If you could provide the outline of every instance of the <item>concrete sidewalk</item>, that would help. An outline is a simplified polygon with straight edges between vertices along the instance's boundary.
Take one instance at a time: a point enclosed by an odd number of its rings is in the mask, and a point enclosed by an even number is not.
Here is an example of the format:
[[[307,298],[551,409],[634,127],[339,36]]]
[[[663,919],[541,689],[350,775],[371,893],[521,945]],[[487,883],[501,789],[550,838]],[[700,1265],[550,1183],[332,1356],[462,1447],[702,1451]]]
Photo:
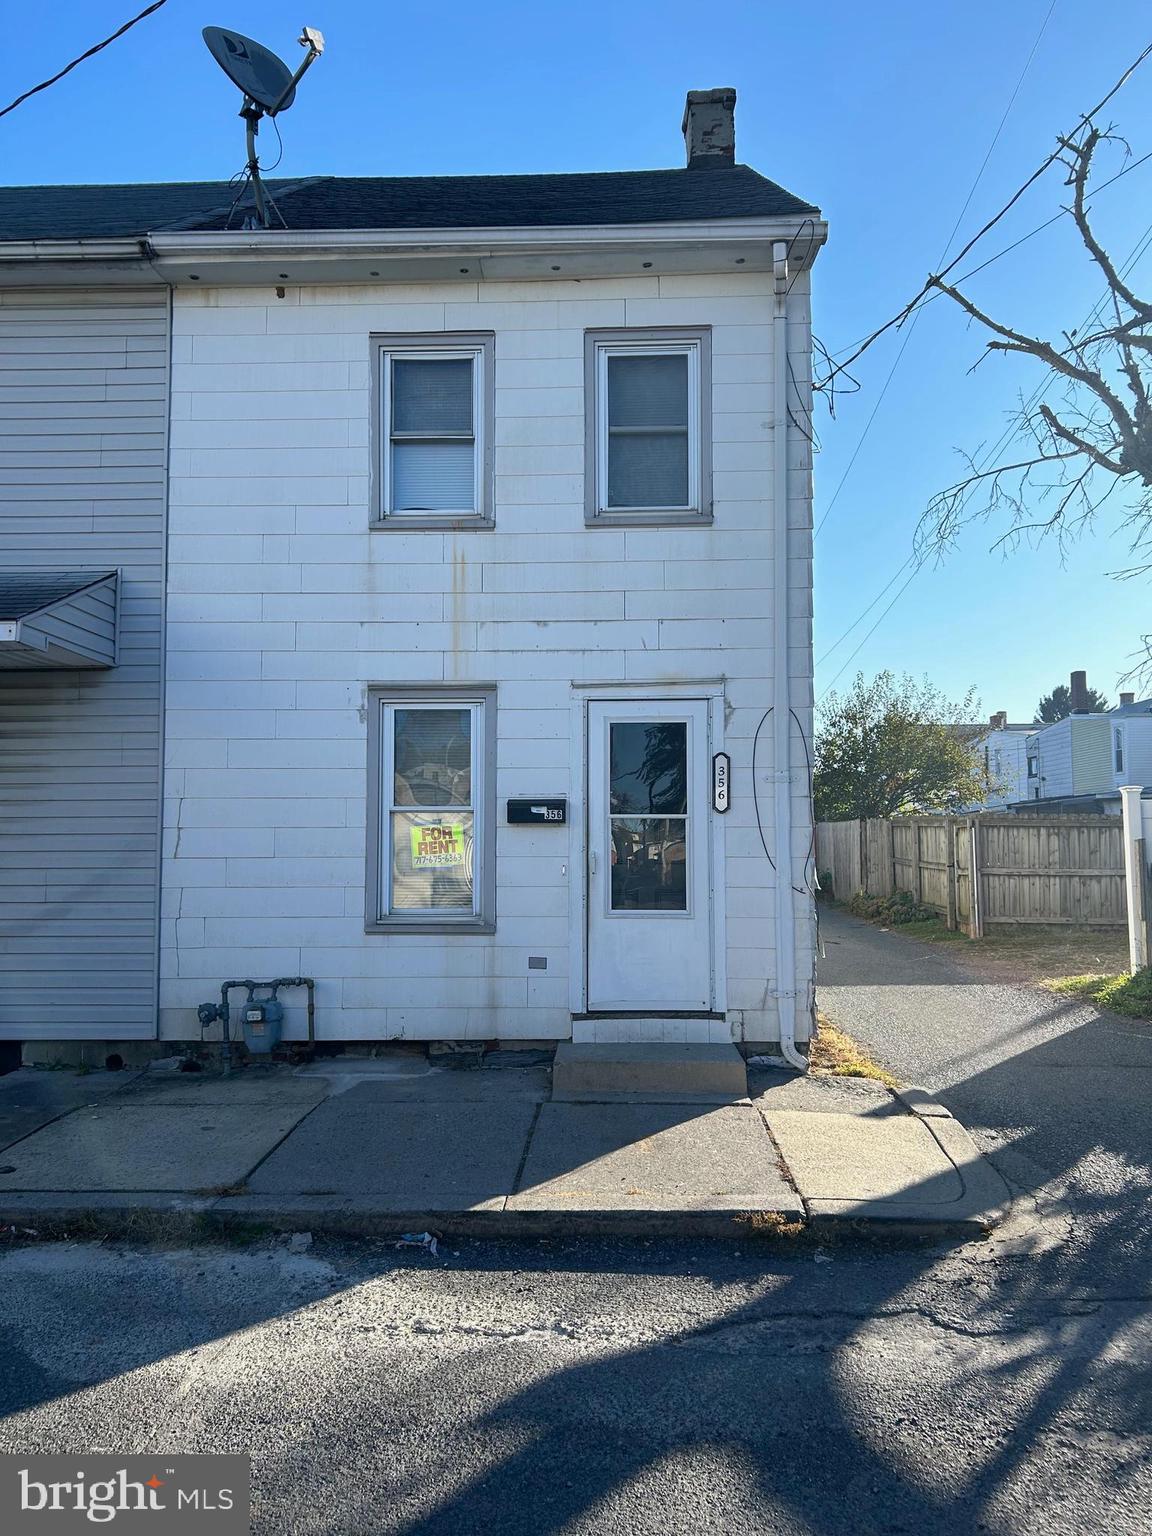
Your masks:
[[[625,1234],[739,1235],[748,1221],[758,1225],[860,1223],[975,1235],[995,1225],[1008,1205],[1008,1190],[947,1110],[871,1082],[752,1073],[747,1097],[728,1103],[553,1101],[548,1066],[516,1064],[515,1053],[496,1052],[479,1071],[449,1071],[412,1056],[322,1061],[301,1069],[251,1066],[229,1076],[159,1072],[78,1074],[25,1070],[0,1078],[0,1221],[20,1228],[98,1219],[111,1230],[153,1211],[208,1226],[231,1224],[384,1233],[415,1229],[494,1236]]]

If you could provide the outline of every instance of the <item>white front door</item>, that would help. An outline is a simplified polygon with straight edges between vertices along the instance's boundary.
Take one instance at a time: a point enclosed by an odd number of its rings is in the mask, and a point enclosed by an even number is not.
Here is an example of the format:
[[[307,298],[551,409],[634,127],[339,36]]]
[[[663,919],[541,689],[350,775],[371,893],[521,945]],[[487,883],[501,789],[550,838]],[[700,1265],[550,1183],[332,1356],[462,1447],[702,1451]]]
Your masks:
[[[712,999],[712,923],[710,893],[710,850],[708,705],[706,700],[632,700],[589,703],[588,975],[587,1008],[592,1011],[709,1011]]]

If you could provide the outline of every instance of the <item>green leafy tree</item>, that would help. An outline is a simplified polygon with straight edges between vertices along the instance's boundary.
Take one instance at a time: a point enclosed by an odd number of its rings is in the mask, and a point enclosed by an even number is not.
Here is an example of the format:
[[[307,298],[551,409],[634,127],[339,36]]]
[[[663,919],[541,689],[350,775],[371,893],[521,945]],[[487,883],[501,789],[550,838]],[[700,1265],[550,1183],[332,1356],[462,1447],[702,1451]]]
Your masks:
[[[1035,718],[1035,724],[1052,724],[1069,716],[1073,710],[1069,686],[1061,683],[1039,701]],[[1087,705],[1092,712],[1103,712],[1110,708],[1107,698],[1091,687],[1087,692]]]
[[[817,727],[814,768],[814,799],[816,819],[821,821],[886,817],[904,813],[957,811],[983,800],[990,786],[986,769],[973,747],[985,727],[971,723],[980,711],[973,690],[957,703],[951,702],[926,680],[884,671],[868,682],[861,672],[845,695],[830,694],[821,709]]]

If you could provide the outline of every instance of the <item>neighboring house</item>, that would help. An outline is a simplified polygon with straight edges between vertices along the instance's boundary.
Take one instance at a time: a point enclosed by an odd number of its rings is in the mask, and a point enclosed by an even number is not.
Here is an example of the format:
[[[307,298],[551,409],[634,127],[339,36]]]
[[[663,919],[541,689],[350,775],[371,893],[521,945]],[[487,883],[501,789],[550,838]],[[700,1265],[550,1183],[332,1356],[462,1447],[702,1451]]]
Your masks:
[[[1128,785],[1152,786],[1152,699],[1136,700],[1134,694],[1120,694],[1120,704],[1108,714],[1111,730],[1111,754],[1112,784],[1115,789]]]
[[[1026,799],[1050,802],[1084,796],[1093,797],[1113,788],[1110,716],[1102,714],[1072,714],[1059,721],[1035,731],[1027,737]]]
[[[111,288],[89,280],[57,288],[51,260],[4,259],[13,246],[7,194],[0,212],[0,412],[4,449],[0,495],[0,1038],[152,1038],[156,1026],[164,549],[169,340],[167,292],[143,276]]]
[[[1026,743],[1029,736],[1035,733],[1035,723],[1009,724],[1006,711],[990,715],[988,727],[982,729],[974,736],[973,747],[990,787],[983,800],[966,808],[970,812],[1000,809],[1024,797],[1027,784],[1027,758]]]
[[[1091,712],[1086,706],[1087,685],[1084,671],[1071,674],[1072,713],[1060,721],[1031,731],[1026,738],[1026,790],[1010,807],[1017,812],[1041,809],[1044,813],[1095,814],[1120,814],[1119,787],[1128,784],[1152,784],[1152,700],[1136,701],[1133,693],[1121,693],[1119,706],[1112,710]]]
[[[810,266],[826,234],[818,210],[734,161],[732,91],[691,93],[684,118],[689,165],[677,171],[401,180],[321,178],[271,185],[287,229],[242,231],[226,186],[11,189],[0,195],[0,306],[37,356],[58,352],[51,424],[27,429],[50,394],[21,367],[7,430],[52,431],[71,460],[29,454],[17,510],[21,568],[48,584],[65,572],[120,577],[120,655],[112,667],[12,673],[24,756],[5,747],[23,864],[4,862],[6,931],[23,935],[19,987],[0,1006],[0,1031],[11,1038],[151,1035],[156,1028],[155,857],[162,549],[167,545],[164,851],[158,1030],[167,1040],[198,1037],[197,1008],[232,977],[314,976],[320,1039],[806,1040],[812,1013],[811,809]],[[719,753],[731,757],[730,806],[714,801]],[[165,516],[162,438],[169,383],[171,440]],[[133,390],[119,376],[146,349],[150,365]],[[304,1016],[290,993],[289,1036],[302,1035]],[[62,1007],[60,953],[76,982]]]

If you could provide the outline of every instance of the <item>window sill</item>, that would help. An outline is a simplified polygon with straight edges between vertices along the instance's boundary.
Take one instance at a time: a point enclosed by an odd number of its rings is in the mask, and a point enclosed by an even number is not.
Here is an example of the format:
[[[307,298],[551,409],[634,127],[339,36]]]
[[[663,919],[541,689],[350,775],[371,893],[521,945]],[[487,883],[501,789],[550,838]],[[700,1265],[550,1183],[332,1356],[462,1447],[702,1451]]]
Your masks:
[[[709,527],[713,525],[714,519],[711,512],[683,511],[608,511],[586,516],[585,521],[587,527],[648,527],[659,528],[671,526],[690,526]]]
[[[386,518],[369,521],[369,532],[420,531],[485,531],[493,529],[495,525],[493,518],[481,515],[455,516],[429,514],[425,515],[393,514]]]
[[[366,934],[393,935],[402,934],[435,935],[465,934],[470,935],[490,935],[496,932],[496,923],[485,919],[474,919],[466,921],[439,921],[428,919],[411,921],[395,920],[366,921],[364,930]]]

